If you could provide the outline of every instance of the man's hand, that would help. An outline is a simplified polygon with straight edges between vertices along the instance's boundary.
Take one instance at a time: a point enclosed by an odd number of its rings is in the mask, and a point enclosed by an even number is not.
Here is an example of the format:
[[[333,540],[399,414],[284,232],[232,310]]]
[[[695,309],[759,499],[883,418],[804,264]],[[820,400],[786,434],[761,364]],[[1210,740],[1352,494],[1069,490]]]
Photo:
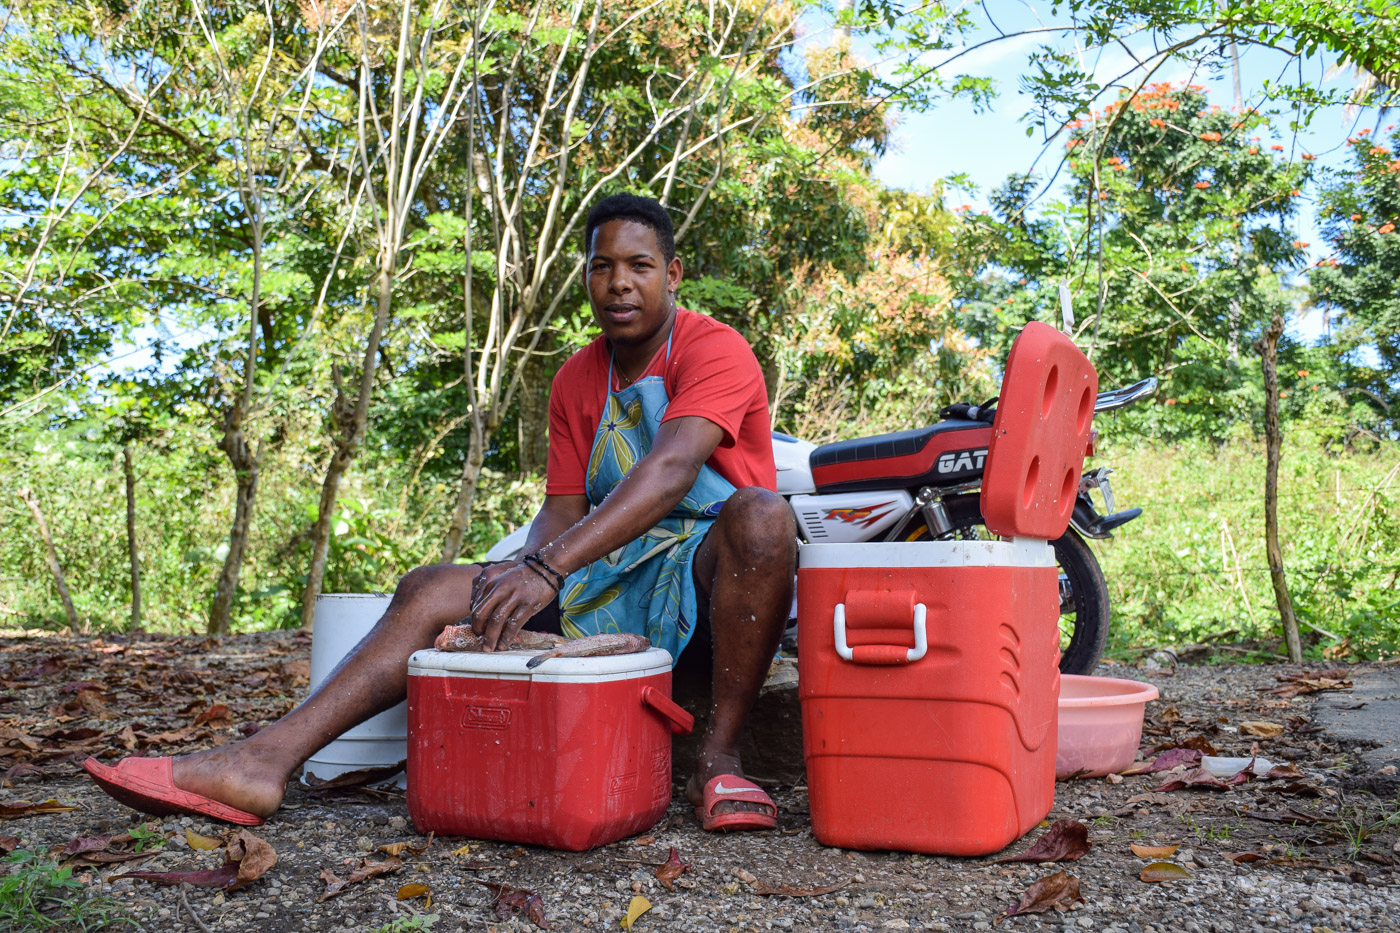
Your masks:
[[[509,644],[529,619],[556,599],[556,592],[546,579],[522,561],[509,561],[486,568],[474,581],[470,609],[473,632],[484,639],[484,650],[489,652]]]

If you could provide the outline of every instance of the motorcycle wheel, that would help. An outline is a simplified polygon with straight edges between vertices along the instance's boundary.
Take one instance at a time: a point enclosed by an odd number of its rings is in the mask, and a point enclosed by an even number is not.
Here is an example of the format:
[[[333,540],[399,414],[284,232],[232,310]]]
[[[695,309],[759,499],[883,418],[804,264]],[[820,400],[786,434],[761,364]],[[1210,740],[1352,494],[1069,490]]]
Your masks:
[[[1090,674],[1099,661],[1107,640],[1110,616],[1109,597],[1101,569],[1093,553],[1076,531],[1069,527],[1063,536],[1051,542],[1059,568],[1061,655],[1059,667],[1064,674]],[[945,499],[944,504],[954,528],[952,536],[958,539],[973,540],[998,538],[986,529],[980,510],[979,496],[969,495]],[[905,536],[908,541],[934,540],[925,524]]]

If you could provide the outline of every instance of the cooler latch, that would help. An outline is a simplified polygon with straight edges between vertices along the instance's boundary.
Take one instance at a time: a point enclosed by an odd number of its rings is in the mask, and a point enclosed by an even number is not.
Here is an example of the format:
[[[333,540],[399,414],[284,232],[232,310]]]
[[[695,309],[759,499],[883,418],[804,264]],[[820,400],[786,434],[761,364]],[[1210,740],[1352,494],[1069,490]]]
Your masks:
[[[926,604],[916,603],[912,610],[912,626],[915,646],[911,648],[902,645],[880,644],[848,645],[845,603],[837,603],[834,609],[833,619],[835,648],[840,658],[857,663],[875,665],[898,665],[911,663],[924,657],[928,647],[926,620],[927,614]]]

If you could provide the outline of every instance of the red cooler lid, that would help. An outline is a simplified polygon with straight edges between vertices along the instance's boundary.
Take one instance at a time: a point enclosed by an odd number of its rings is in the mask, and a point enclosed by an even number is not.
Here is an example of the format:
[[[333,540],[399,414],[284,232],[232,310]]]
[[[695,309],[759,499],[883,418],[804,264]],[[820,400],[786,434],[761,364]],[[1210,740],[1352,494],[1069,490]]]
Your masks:
[[[1098,391],[1098,376],[1092,364],[1068,337],[1044,323],[1030,322],[1014,341],[1007,361],[985,467],[981,506],[988,529],[1001,536],[1055,540],[1065,532],[1075,503]]]

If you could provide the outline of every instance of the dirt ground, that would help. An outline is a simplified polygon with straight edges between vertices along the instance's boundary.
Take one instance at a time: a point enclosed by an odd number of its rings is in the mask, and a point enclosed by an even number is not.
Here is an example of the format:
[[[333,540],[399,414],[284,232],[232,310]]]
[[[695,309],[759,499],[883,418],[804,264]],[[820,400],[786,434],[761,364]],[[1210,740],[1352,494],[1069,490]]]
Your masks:
[[[68,862],[84,887],[65,896],[70,906],[98,897],[148,931],[534,930],[524,893],[496,903],[491,883],[537,894],[536,915],[553,929],[618,929],[635,896],[650,902],[635,930],[1020,930],[1205,931],[1400,929],[1400,790],[1393,765],[1364,759],[1366,739],[1339,739],[1316,724],[1316,707],[1349,708],[1352,684],[1378,669],[1364,665],[1115,667],[1100,672],[1152,682],[1163,696],[1149,707],[1142,749],[1146,763],[1173,754],[1184,763],[1155,773],[1060,782],[1048,821],[1073,820],[1087,827],[1088,852],[1077,860],[1040,864],[827,848],[813,838],[794,730],[798,713],[793,690],[776,690],[760,701],[768,732],[750,758],[750,772],[767,784],[781,811],[777,832],[723,836],[703,833],[677,787],[664,821],[642,835],[585,853],[417,834],[400,791],[356,788],[319,793],[294,783],[281,812],[251,834],[274,849],[277,864],[238,891],[109,879],[126,871],[170,872],[220,869],[232,830],[203,819],[147,819],[98,792],[77,767],[82,758],[171,754],[235,739],[289,709],[306,692],[310,640],[285,632],[223,639],[82,640],[49,635],[0,637],[0,832],[0,845]],[[1191,753],[1249,756],[1254,749],[1283,769],[1268,778],[1215,787],[1195,772]],[[1061,898],[1071,909],[997,919],[1037,882],[1064,870],[1077,881],[1081,900]],[[395,870],[351,884],[324,901],[329,872],[342,882],[367,862]],[[686,868],[669,890],[655,875],[673,847]],[[1049,830],[1036,828],[1000,855],[1019,854]],[[21,806],[49,800],[73,808],[38,814]],[[1133,851],[1133,846],[1179,846],[1172,852]],[[1144,870],[1170,880],[1144,881]]]

